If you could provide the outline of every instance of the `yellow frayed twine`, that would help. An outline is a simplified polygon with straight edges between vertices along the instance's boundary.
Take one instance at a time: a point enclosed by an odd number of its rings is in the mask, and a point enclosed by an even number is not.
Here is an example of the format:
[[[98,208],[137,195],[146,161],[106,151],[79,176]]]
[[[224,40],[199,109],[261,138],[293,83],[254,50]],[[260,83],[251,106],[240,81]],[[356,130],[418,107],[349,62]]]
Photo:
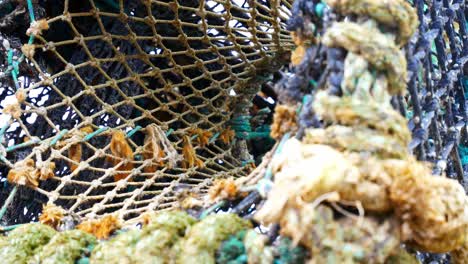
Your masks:
[[[26,33],[29,37],[31,35],[36,36],[40,36],[44,30],[48,30],[49,29],[49,25],[46,19],[40,19],[42,20],[37,20],[32,22]]]
[[[28,158],[24,160],[21,160],[15,163],[13,168],[9,172],[7,176],[7,180],[11,183],[19,185],[23,185],[31,187],[38,187],[40,181],[44,181],[54,177],[55,163],[51,161],[42,161],[40,155],[36,155],[37,163],[32,158]]]
[[[65,210],[63,208],[52,203],[48,203],[48,204],[43,206],[42,212],[40,216],[39,217],[39,221],[40,223],[48,225],[54,228],[56,228],[60,225],[65,214]]]

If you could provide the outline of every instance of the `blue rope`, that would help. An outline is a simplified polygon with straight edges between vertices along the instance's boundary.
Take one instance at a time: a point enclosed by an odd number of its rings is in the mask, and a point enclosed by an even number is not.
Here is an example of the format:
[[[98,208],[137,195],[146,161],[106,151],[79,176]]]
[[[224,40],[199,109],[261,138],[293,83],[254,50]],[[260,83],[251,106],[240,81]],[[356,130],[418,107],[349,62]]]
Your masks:
[[[50,146],[54,146],[68,131],[69,130],[65,129],[61,131],[56,135],[56,137],[50,142]]]
[[[27,0],[27,4],[30,18],[31,22],[31,23],[35,21],[35,17],[33,7],[32,2],[31,0]]]
[[[256,162],[252,159],[248,159],[250,160],[246,160],[241,162],[241,166],[244,167],[249,164],[254,163]]]
[[[323,16],[324,10],[326,6],[325,4],[320,2],[321,3],[317,3],[315,7],[315,11],[314,9],[316,15],[321,18]]]
[[[219,137],[221,133],[220,132],[216,132],[209,141],[210,144],[216,141],[218,137]]]
[[[14,57],[13,51],[11,48],[9,51],[8,49],[7,61],[9,66],[7,72],[10,70],[15,86],[16,89],[19,89],[18,79],[19,71],[19,65],[24,59],[24,54],[22,54],[18,60],[13,60],[13,55]],[[31,23],[35,21],[35,17],[33,7],[32,1],[31,0],[27,0],[27,4]],[[32,44],[34,41],[34,35],[31,35],[28,40],[28,44]]]
[[[270,132],[269,128],[267,129],[261,127],[255,131],[252,131],[252,128],[250,122],[251,116],[249,115],[242,115],[236,117],[232,119],[228,122],[229,126],[234,130],[237,138],[242,139],[248,140],[256,138],[269,138],[270,136]]]
[[[467,146],[464,144],[459,144],[458,148],[459,154],[461,161],[462,165],[464,165],[468,164],[468,146]],[[465,99],[467,99],[468,95],[468,76],[463,76],[461,81],[462,81],[463,88],[465,93]]]
[[[7,209],[9,205],[13,200],[14,196],[15,196],[17,191],[17,187],[15,186],[10,193],[1,209],[0,210],[0,220],[1,220],[6,212]]]
[[[289,139],[291,135],[290,133],[286,133],[281,140],[274,154],[273,153],[273,157],[281,153],[282,150],[284,145],[288,139]],[[271,163],[268,167],[264,177],[267,180],[271,180],[273,175],[272,170]]]
[[[127,133],[126,138],[130,138],[131,137],[137,132],[143,128],[140,126],[136,126],[136,127]]]
[[[462,165],[464,165],[468,164],[468,146],[466,146],[462,144],[461,143],[458,147],[459,154],[461,161]]]
[[[166,133],[166,137],[170,136],[174,131],[174,129],[170,128]]]
[[[7,148],[6,147],[6,152],[8,152],[21,148],[30,146],[40,142],[42,141],[38,139],[33,139],[16,145],[11,146]]]
[[[84,142],[89,140],[98,135],[109,129],[109,127],[102,127],[97,130],[85,136],[82,141]]]
[[[207,216],[213,212],[214,212],[223,206],[228,202],[224,200],[217,203],[210,207],[206,210],[200,215],[200,219],[204,219]]]
[[[10,124],[9,123],[8,121],[0,130],[0,138],[3,136],[5,132],[8,128]]]

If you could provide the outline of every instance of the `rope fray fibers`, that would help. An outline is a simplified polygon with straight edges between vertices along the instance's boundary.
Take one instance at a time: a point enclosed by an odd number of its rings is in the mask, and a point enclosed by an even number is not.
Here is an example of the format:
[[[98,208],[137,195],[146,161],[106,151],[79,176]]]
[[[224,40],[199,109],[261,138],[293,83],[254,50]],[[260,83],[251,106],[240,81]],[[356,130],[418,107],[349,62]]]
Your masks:
[[[38,158],[37,162],[30,158],[20,161],[15,164],[14,168],[9,171],[7,178],[10,183],[32,187],[36,187],[39,185],[39,181],[43,181],[54,177],[55,163],[50,161],[42,161],[38,154],[37,156]]]
[[[146,135],[144,143],[144,148],[143,157],[147,160],[152,160],[152,165],[146,167],[144,172],[155,172],[158,166],[163,166],[165,165],[169,168],[174,168],[178,161],[182,160],[181,154],[180,156],[177,151],[161,128],[155,124],[151,124],[146,127]],[[154,165],[155,162],[158,165]]]

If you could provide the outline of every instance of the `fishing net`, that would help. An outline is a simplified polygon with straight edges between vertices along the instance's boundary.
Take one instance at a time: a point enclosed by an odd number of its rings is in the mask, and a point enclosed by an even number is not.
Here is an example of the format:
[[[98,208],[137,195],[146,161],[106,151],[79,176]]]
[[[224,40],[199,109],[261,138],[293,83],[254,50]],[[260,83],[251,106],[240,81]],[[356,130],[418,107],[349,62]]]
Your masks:
[[[6,200],[1,212],[4,224],[27,223],[39,216],[40,223],[1,227],[0,231],[15,230],[0,238],[0,245],[6,245],[0,256],[8,258],[21,254],[26,259],[51,259],[55,245],[74,249],[65,259],[107,263],[153,261],[220,263],[306,263],[338,262],[349,263],[465,263],[467,250],[468,162],[467,108],[468,68],[468,10],[463,0],[408,1],[352,0],[239,1],[113,1],[95,0],[79,4],[63,1],[0,5],[6,15],[0,27],[17,22],[17,33],[4,31],[4,87],[1,104],[8,123],[1,129],[3,140],[1,176],[5,184],[1,194]],[[183,210],[153,213],[176,208]]]
[[[189,188],[194,192],[204,192],[215,178],[244,176],[251,166],[253,157],[248,153],[246,142],[251,131],[249,120],[251,101],[265,80],[285,63],[285,54],[293,45],[285,26],[291,4],[289,0],[274,1],[86,1],[78,3],[71,1],[53,1],[33,7],[33,11],[41,10],[41,16],[48,19],[36,19],[26,32],[36,39],[21,46],[24,55],[10,48],[10,60],[17,81],[16,86],[2,88],[1,102],[4,116],[12,116],[2,127],[3,145],[2,149],[1,178],[34,189],[33,200],[57,204],[80,217],[91,217],[117,211],[127,220],[147,210],[159,210],[178,206],[176,188]]]

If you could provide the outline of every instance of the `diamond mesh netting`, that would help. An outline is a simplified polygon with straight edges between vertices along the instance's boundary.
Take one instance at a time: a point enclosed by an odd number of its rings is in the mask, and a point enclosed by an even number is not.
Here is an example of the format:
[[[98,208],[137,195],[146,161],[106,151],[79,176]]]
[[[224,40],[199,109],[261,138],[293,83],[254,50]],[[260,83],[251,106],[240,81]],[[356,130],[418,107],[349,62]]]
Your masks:
[[[176,189],[182,186],[196,192],[204,192],[214,178],[243,176],[249,169],[246,165],[251,159],[242,136],[232,140],[236,124],[228,122],[236,118],[240,120],[249,114],[248,106],[263,80],[284,64],[285,54],[293,45],[285,26],[291,4],[289,0],[271,1],[141,1],[52,1],[42,10],[48,19],[34,21],[28,31],[36,40],[32,43],[23,45],[22,50],[26,57],[28,76],[21,69],[17,87],[3,88],[2,103],[4,113],[12,117],[2,131],[5,145],[0,177],[33,188],[35,200],[41,203],[52,202],[65,208],[79,217],[91,217],[117,211],[127,220],[146,210],[158,210],[178,206]]]
[[[297,263],[330,261],[349,263],[465,263],[468,251],[467,228],[468,156],[467,112],[468,66],[468,10],[464,0],[378,0],[158,1],[89,0],[82,2],[58,0],[36,1],[0,1],[0,53],[1,107],[0,192],[0,246],[7,244],[0,253],[7,263],[17,263],[17,255],[25,259],[46,259],[71,231],[92,233],[77,246],[81,251],[68,259],[100,263],[120,263],[124,258],[133,263],[163,259],[177,263]],[[35,245],[35,234],[45,240],[41,245]],[[147,213],[176,208],[183,210]],[[22,224],[38,220],[41,224]]]

